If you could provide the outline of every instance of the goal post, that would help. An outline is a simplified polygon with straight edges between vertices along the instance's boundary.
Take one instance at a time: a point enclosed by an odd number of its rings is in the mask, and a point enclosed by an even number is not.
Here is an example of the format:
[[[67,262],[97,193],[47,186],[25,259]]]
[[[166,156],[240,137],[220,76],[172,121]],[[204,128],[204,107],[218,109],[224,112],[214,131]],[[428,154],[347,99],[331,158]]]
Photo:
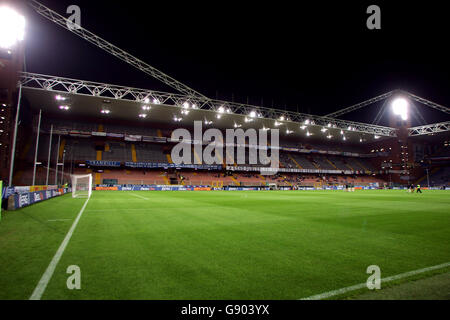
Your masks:
[[[90,198],[90,197],[92,193],[92,176],[93,175],[90,174],[86,175],[71,175],[72,191],[72,197],[75,198]]]

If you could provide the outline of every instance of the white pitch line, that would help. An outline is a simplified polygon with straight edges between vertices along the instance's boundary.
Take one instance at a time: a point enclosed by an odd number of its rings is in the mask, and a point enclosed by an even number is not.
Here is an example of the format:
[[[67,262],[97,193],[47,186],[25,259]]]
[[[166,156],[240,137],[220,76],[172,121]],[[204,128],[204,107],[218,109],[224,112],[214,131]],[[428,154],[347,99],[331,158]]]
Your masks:
[[[361,283],[356,285],[355,285],[323,293],[315,295],[300,299],[301,300],[320,300],[339,295],[352,291],[360,289],[367,288],[367,283]],[[450,267],[450,262],[442,264],[411,271],[404,273],[384,278],[381,279],[381,282],[384,283],[404,278],[426,272],[444,268],[446,267]]]
[[[53,219],[49,220],[46,220],[51,222],[60,221],[67,221],[71,219]]]
[[[129,194],[132,195],[136,197],[138,197],[145,200],[149,200],[149,199],[140,195],[132,193]]]
[[[39,282],[29,299],[30,300],[40,300],[52,276],[61,257],[64,252],[67,245],[70,240],[73,233],[79,221],[90,198],[88,198],[85,202],[71,227],[63,241],[54,256],[46,270],[42,276]]]

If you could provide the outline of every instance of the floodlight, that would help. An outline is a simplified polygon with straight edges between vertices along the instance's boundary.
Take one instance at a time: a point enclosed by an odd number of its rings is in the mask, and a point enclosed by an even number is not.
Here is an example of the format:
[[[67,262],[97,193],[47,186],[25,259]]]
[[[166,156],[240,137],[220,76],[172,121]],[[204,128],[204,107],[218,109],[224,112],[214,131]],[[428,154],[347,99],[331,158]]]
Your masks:
[[[183,104],[183,108],[188,109],[189,107],[189,103],[188,102],[184,102]]]
[[[257,115],[255,111],[251,111],[249,115],[249,116],[253,118],[257,116],[255,115]]]
[[[0,9],[0,48],[11,49],[18,42],[24,40],[25,30],[25,18],[14,10],[3,5]]]
[[[217,111],[217,112],[222,113],[226,112],[225,111],[224,106],[223,108],[222,106],[218,108]]]
[[[147,114],[139,114],[139,117],[142,118],[146,118]]]
[[[308,119],[307,119],[303,122],[307,125],[310,124],[310,120]]]
[[[408,101],[404,98],[399,97],[401,98],[396,98],[392,103],[392,109],[394,114],[397,115],[401,116],[402,120],[407,120],[407,117]]]

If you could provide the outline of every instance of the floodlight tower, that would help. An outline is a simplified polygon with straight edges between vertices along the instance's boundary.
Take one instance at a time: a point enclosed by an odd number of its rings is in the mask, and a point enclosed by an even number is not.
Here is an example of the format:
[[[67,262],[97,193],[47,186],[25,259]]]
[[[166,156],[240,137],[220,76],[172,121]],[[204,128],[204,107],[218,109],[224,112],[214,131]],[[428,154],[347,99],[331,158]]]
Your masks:
[[[15,120],[19,96],[17,86],[19,79],[18,72],[23,70],[24,55],[25,19],[21,12],[24,12],[24,7],[15,1],[7,0],[0,3],[0,180],[7,181],[11,184],[10,174],[14,147],[17,130],[15,130],[16,124]]]
[[[399,177],[399,182],[408,183],[410,182],[410,174],[411,166],[410,161],[413,157],[410,153],[412,149],[408,142],[408,129],[411,125],[409,114],[410,101],[404,96],[393,96],[390,102],[392,112],[392,116],[390,118],[390,126],[398,129],[396,139],[391,141],[388,147],[391,148],[392,169],[397,173],[393,175]]]

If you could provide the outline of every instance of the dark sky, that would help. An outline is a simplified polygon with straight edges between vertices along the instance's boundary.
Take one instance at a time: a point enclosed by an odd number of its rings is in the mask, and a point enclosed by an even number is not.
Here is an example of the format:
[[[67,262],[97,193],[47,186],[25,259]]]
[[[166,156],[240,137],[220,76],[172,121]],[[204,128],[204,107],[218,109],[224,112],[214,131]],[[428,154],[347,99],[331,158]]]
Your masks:
[[[117,1],[41,0],[44,4],[63,15],[70,4],[79,4],[82,14],[82,26],[198,91],[212,98],[247,102],[247,96],[250,103],[283,109],[321,114],[325,114],[397,88],[403,89],[446,106],[450,105],[450,61],[448,13],[443,4],[434,4],[429,1],[412,4],[406,1],[382,2],[314,1],[314,5],[301,2],[187,1]],[[27,55],[27,71],[158,90],[174,91],[139,71],[29,10],[28,14]],[[378,4],[381,8],[382,30],[367,30],[366,25],[366,7],[371,4]]]

